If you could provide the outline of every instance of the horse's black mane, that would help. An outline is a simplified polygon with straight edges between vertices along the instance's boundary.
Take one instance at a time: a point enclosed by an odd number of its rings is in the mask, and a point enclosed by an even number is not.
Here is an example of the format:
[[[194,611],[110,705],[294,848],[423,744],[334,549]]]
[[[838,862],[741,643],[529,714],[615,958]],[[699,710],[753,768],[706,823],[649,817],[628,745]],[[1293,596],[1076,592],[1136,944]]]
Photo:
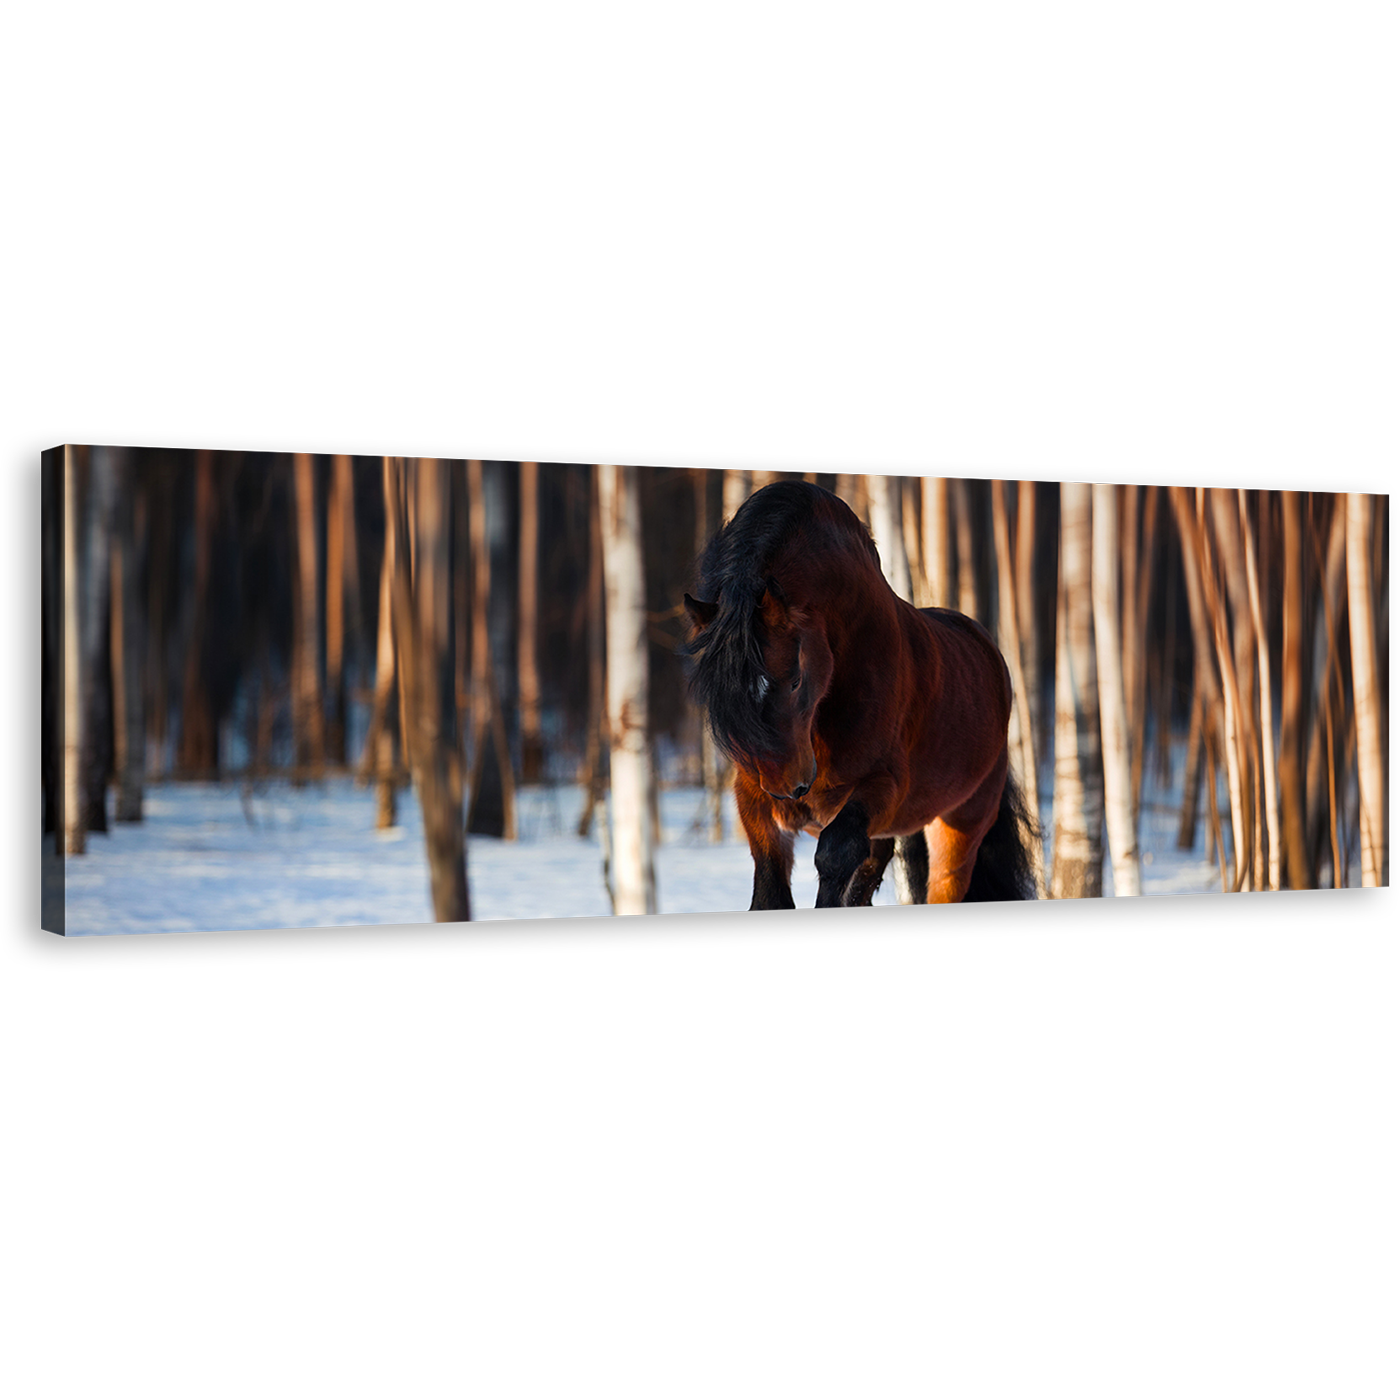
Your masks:
[[[752,495],[708,544],[697,562],[697,597],[718,603],[718,613],[711,624],[679,649],[690,665],[690,696],[705,709],[716,743],[731,756],[774,754],[781,747],[764,699],[761,681],[774,682],[765,672],[757,607],[766,589],[774,582],[770,572],[776,555],[799,527],[819,516],[869,554],[878,570],[878,555],[866,529],[839,497],[803,480],[775,482]]]

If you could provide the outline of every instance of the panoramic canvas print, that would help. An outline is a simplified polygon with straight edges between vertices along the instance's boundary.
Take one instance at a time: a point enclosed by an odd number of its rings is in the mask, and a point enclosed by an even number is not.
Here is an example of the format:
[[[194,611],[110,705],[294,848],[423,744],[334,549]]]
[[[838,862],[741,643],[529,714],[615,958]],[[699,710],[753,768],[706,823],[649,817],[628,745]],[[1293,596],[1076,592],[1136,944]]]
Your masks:
[[[1336,888],[1388,884],[1388,498],[1366,494],[441,459],[68,446],[43,454],[41,864],[43,926],[70,935],[243,929]]]

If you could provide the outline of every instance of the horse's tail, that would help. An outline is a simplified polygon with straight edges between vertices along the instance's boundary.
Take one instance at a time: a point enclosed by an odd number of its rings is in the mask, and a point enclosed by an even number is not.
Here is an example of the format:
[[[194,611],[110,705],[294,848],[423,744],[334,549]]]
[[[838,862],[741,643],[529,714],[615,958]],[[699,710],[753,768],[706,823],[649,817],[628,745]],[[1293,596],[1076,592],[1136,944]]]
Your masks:
[[[1040,823],[1029,808],[1013,775],[1008,770],[996,820],[979,847],[970,884],[962,902],[981,902],[1036,899],[1037,893],[1035,849],[1041,838]]]

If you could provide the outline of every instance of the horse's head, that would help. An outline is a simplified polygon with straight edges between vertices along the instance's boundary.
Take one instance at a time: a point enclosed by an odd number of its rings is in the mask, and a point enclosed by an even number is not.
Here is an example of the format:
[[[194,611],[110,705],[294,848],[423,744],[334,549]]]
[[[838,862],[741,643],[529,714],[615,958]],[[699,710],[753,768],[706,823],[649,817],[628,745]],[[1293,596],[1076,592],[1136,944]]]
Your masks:
[[[834,661],[823,628],[799,607],[790,604],[776,580],[768,577],[756,602],[744,610],[747,622],[742,639],[731,634],[712,650],[705,636],[725,614],[720,601],[706,602],[684,595],[693,633],[686,649],[697,660],[694,687],[708,709],[715,738],[734,760],[755,772],[763,789],[777,799],[799,799],[807,795],[817,778],[817,761],[812,738],[816,710],[830,685]]]

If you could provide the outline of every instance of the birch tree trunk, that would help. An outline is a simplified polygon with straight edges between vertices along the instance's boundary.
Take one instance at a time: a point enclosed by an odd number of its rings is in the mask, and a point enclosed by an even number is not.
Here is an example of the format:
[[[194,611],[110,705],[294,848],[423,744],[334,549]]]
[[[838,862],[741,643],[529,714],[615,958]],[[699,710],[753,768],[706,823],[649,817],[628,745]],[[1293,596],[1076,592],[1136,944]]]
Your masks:
[[[869,498],[872,534],[881,560],[882,570],[893,591],[902,599],[911,600],[909,563],[904,548],[899,479],[877,474],[866,477]]]
[[[1119,612],[1119,539],[1116,486],[1095,484],[1092,489],[1092,594],[1097,670],[1097,685],[1102,735],[1106,823],[1113,866],[1115,895],[1141,895],[1141,874],[1132,791],[1130,751]]]
[[[1091,580],[1091,489],[1086,483],[1061,484],[1060,594],[1057,623],[1055,768],[1051,898],[1099,897],[1102,893],[1102,837],[1104,803]]]
[[[83,824],[81,770],[83,670],[82,666],[79,538],[79,472],[73,447],[65,447],[63,457],[62,626],[62,693],[63,728],[62,823],[56,837],[67,855],[85,854],[85,828]]]
[[[957,544],[957,610],[968,616],[980,620],[974,536],[972,518],[972,494],[970,484],[966,479],[955,479],[950,483]]]
[[[412,727],[411,757],[414,781],[422,812],[434,918],[440,922],[459,922],[471,919],[462,815],[463,779],[456,723],[451,573],[450,568],[451,481],[449,464],[435,459],[386,459],[386,512],[396,539],[393,579],[394,626],[404,680],[405,727]]]
[[[750,473],[746,471],[734,470],[726,470],[723,475],[722,498],[722,512],[724,522],[731,521],[751,492]]]
[[[1346,498],[1347,524],[1347,572],[1360,802],[1360,827],[1363,887],[1376,887],[1388,884],[1385,777],[1385,763],[1381,734],[1381,706],[1372,597],[1371,556],[1372,496],[1362,493],[1349,493]]]
[[[603,465],[598,468],[606,596],[608,737],[611,753],[612,826],[612,872],[617,914],[656,913],[657,903],[649,817],[653,779],[647,743],[648,666],[645,599],[638,475],[635,467]]]
[[[1258,657],[1264,802],[1268,855],[1267,889],[1281,889],[1281,858],[1277,782],[1275,767],[1271,661],[1267,634],[1263,621],[1258,568],[1253,531],[1249,517],[1245,490],[1239,489],[1238,505],[1245,550],[1245,565],[1251,613]]]
[[[948,481],[944,476],[922,478],[923,552],[928,593],[924,606],[951,607],[950,574],[950,534]]]
[[[1010,537],[1004,492],[1011,484],[993,480],[991,484],[994,543],[999,575],[998,599],[999,603],[998,642],[1010,672],[1013,694],[1013,707],[1008,737],[1009,760],[1030,812],[1039,814],[1038,768],[1033,722],[1022,661],[1023,649],[1021,641]],[[1035,841],[1033,864],[1038,897],[1044,896],[1044,875],[1040,841]]]

